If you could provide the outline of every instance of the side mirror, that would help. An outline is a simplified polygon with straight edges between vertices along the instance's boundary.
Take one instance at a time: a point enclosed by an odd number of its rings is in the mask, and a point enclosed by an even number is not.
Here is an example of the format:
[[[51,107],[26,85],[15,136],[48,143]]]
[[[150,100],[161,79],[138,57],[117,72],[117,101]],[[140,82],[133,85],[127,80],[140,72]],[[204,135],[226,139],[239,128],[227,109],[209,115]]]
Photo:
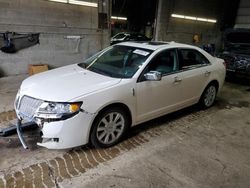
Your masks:
[[[145,79],[149,81],[160,81],[162,77],[162,74],[160,72],[156,71],[151,71],[145,74],[144,75]]]

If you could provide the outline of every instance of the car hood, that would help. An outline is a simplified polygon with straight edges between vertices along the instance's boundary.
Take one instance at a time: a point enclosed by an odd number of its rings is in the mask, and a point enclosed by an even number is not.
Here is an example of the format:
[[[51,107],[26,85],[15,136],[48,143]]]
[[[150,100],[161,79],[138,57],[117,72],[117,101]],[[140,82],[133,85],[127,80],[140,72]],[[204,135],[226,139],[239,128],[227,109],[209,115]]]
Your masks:
[[[234,54],[245,55],[250,55],[250,29],[243,29],[237,28],[239,29],[231,29],[227,30],[224,34],[224,50]]]
[[[114,78],[98,74],[87,70],[80,67],[76,64],[71,65],[59,68],[32,76],[24,80],[21,86],[20,91],[20,95],[27,95],[31,97],[48,101],[62,102],[66,102],[71,101],[78,97],[83,96],[102,89],[110,87],[119,83],[122,79]]]

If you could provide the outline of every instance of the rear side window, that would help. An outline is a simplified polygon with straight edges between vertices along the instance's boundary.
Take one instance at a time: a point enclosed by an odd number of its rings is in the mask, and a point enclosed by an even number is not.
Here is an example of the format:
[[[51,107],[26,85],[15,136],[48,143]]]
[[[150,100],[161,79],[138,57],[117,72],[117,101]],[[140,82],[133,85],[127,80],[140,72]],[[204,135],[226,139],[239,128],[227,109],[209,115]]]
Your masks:
[[[210,64],[210,63],[206,57],[198,51],[193,49],[179,49],[179,54],[178,52],[179,58],[179,64],[180,70],[191,69],[200,67],[205,65]]]

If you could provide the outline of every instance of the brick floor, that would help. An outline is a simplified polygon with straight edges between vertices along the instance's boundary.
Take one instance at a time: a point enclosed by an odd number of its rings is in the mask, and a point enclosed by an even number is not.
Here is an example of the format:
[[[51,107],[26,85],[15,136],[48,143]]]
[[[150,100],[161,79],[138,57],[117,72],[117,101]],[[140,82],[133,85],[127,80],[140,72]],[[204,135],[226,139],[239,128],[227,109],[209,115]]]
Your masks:
[[[142,133],[137,134],[127,139],[115,146],[111,148],[103,149],[96,149],[85,147],[76,148],[71,150],[67,152],[62,156],[58,156],[53,159],[49,160],[39,163],[31,165],[28,167],[21,170],[0,176],[0,188],[3,187],[58,187],[58,184],[64,180],[79,176],[84,173],[89,169],[93,168],[100,164],[110,160],[116,157],[121,154],[134,149],[149,141],[152,138],[154,138],[166,133],[166,128],[170,128],[173,126],[182,126],[193,120],[199,118],[205,111],[200,111],[184,118],[171,122],[168,127],[163,128],[159,127],[153,127],[153,124],[157,124],[166,123],[166,118],[162,123],[160,118],[158,122],[157,121],[153,121],[150,129]]]

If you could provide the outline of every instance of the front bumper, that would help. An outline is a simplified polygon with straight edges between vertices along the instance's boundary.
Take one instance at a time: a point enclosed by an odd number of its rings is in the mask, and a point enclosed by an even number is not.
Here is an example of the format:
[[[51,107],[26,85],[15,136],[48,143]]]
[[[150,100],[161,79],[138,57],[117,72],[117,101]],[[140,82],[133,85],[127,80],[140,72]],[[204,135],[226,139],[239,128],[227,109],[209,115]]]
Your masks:
[[[24,149],[28,149],[28,147],[25,142],[23,136],[21,126],[21,120],[19,119],[18,118],[16,128],[19,139],[21,143],[24,148]]]
[[[24,141],[21,126],[21,121],[23,120],[27,122],[35,122],[41,128],[42,142],[37,144],[40,146],[45,147],[49,149],[65,149],[87,144],[89,140],[89,134],[93,119],[95,118],[95,113],[89,113],[81,109],[76,113],[69,116],[64,116],[60,119],[49,119],[45,117],[41,118],[41,117],[35,115],[35,109],[39,107],[40,103],[38,104],[39,99],[32,98],[33,101],[26,103],[22,103],[30,106],[20,110],[20,105],[21,101],[24,97],[24,95],[20,95],[20,92],[18,92],[15,102],[15,109],[18,119],[17,129],[19,138],[24,148],[28,148]]]
[[[43,140],[42,143],[36,143],[40,146],[47,147],[45,148],[52,149],[65,149],[87,144],[89,140],[89,134],[93,119],[94,119],[94,114],[90,114],[85,112],[79,112],[79,113],[71,118],[65,120],[46,123],[43,124],[42,132],[42,136]]]
[[[40,125],[41,129],[42,141],[41,143],[37,143],[37,145],[50,149],[66,149],[83,145],[87,144],[89,140],[89,135],[91,127],[95,114],[88,113],[83,111],[80,112],[74,116],[65,120],[61,120],[50,122],[44,122]],[[22,134],[21,131],[19,137],[23,146],[25,146],[25,142],[24,145],[21,136],[22,138]]]

